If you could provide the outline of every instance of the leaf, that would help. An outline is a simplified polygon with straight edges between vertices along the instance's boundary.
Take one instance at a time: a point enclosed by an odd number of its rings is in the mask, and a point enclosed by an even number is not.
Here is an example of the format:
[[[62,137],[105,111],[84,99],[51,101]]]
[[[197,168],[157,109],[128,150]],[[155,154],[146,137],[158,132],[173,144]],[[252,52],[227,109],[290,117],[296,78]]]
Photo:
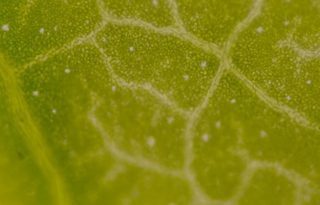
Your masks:
[[[193,205],[274,204],[314,205],[320,203],[320,117],[320,88],[319,14],[320,4],[315,0],[246,0],[242,1],[172,0],[94,0],[61,0],[47,1],[28,0],[0,2],[0,175],[0,202],[5,205],[36,204],[61,205],[82,204],[86,205],[117,204]]]

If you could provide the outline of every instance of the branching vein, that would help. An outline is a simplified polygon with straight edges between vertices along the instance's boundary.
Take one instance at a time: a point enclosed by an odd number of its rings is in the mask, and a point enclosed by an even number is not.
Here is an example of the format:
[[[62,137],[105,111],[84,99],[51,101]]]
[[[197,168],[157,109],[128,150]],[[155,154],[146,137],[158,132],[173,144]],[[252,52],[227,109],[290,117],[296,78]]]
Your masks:
[[[251,24],[261,13],[262,8],[264,1],[265,0],[254,0],[253,6],[252,7],[247,17],[237,24],[234,30],[229,37],[225,45],[225,49],[227,53],[229,53],[233,45],[234,45],[238,38],[240,33],[242,32],[251,25]]]
[[[149,31],[162,35],[167,36],[173,36],[179,39],[188,43],[190,43],[194,46],[200,49],[201,49],[207,53],[213,54],[218,57],[221,56],[221,52],[219,48],[216,44],[208,42],[193,35],[183,30],[180,30],[176,28],[171,26],[165,27],[157,27],[152,24],[139,19],[130,18],[116,17],[112,16],[108,14],[109,15],[105,15],[105,20],[111,24],[121,26],[136,27]]]
[[[179,13],[178,5],[177,4],[176,0],[167,0],[168,5],[170,9],[171,15],[174,21],[175,25],[176,26],[181,30],[185,30],[184,24]]]
[[[234,68],[230,70],[238,79],[240,79],[242,83],[262,101],[275,111],[284,115],[288,117],[294,122],[306,128],[317,131],[320,131],[320,129],[318,125],[312,122],[305,116],[297,111],[282,103],[271,97],[258,86],[256,85],[252,82],[244,75],[239,71],[235,68]]]
[[[172,177],[181,178],[181,173],[179,170],[175,170],[164,166],[156,162],[154,162],[141,156],[135,156],[131,154],[130,154],[123,150],[114,142],[113,141],[107,132],[104,128],[102,124],[96,116],[95,113],[97,108],[98,108],[96,103],[92,108],[88,114],[88,117],[92,125],[99,133],[102,137],[106,148],[110,153],[112,156],[119,160],[127,163],[133,166],[134,166],[147,170],[158,173],[158,174],[167,175]],[[96,98],[94,101],[97,102]]]
[[[67,51],[72,49],[76,47],[90,42],[95,39],[96,35],[102,30],[103,30],[106,24],[104,21],[103,23],[97,26],[93,31],[86,35],[78,37],[74,39],[70,42],[65,44],[61,47],[52,49],[48,51],[45,53],[37,55],[33,60],[29,62],[22,66],[22,69],[20,70],[20,74],[25,72],[28,69],[40,63],[47,61],[47,60]]]
[[[165,95],[148,83],[139,84],[139,83],[132,82],[128,82],[115,73],[113,69],[112,70],[111,60],[104,51],[102,47],[95,41],[94,44],[95,46],[98,50],[101,55],[101,57],[103,60],[106,68],[108,72],[112,78],[120,87],[135,91],[136,90],[141,90],[146,92],[157,99],[164,105],[176,113],[183,117],[189,116],[189,112],[180,107],[176,102],[170,99]]]
[[[302,205],[304,200],[304,199],[316,194],[320,193],[319,189],[308,179],[304,177],[295,171],[284,167],[284,166],[277,162],[271,162],[263,160],[260,160],[252,158],[247,150],[240,146],[231,151],[245,163],[245,168],[241,175],[241,180],[232,197],[223,204],[226,205],[231,205],[238,204],[239,201],[243,196],[248,189],[251,182],[255,174],[259,171],[268,170],[266,171],[271,171],[278,176],[284,177],[287,181],[292,183],[295,188],[295,194],[296,198],[294,203],[297,205]]]
[[[217,72],[214,77],[208,90],[202,101],[200,103],[194,110],[194,111],[190,116],[185,129],[185,152],[184,150],[185,158],[185,163],[184,167],[186,175],[190,177],[191,181],[196,178],[192,168],[192,164],[194,160],[194,145],[193,143],[195,135],[195,129],[201,116],[203,112],[207,107],[218,86],[219,85],[225,71],[225,70],[230,68],[232,63],[230,59],[230,52],[231,48],[236,41],[240,33],[251,24],[251,23],[261,12],[262,0],[256,0],[251,10],[246,18],[237,24],[234,30],[227,41],[222,51],[221,50],[222,55],[219,56],[220,60],[220,65]],[[200,186],[196,189],[200,194],[201,192],[204,199],[208,198]]]
[[[310,59],[320,58],[320,48],[313,49],[306,49],[302,47],[296,42],[291,39],[291,38],[284,41],[280,42],[280,47],[286,47],[293,50],[297,55],[303,58]]]
[[[236,153],[244,162],[246,167],[242,174],[241,182],[234,195],[228,200],[221,203],[210,198],[205,192],[198,181],[196,174],[193,170],[192,166],[194,159],[194,141],[196,128],[202,115],[210,102],[218,87],[224,75],[226,70],[228,70],[262,101],[273,110],[283,115],[287,116],[294,122],[304,127],[314,130],[320,131],[319,126],[312,122],[304,115],[271,97],[258,86],[251,81],[244,75],[232,64],[231,51],[241,33],[247,29],[261,14],[264,0],[254,0],[251,8],[247,16],[237,24],[222,48],[215,43],[206,41],[187,31],[181,18],[176,0],[166,0],[173,20],[173,24],[165,27],[159,27],[151,23],[139,19],[116,16],[109,12],[105,6],[103,0],[95,0],[102,19],[100,24],[89,34],[75,38],[75,39],[59,48],[52,49],[45,53],[38,55],[30,62],[24,65],[21,73],[37,64],[42,63],[51,58],[75,47],[87,43],[92,43],[98,50],[104,62],[107,72],[111,77],[120,87],[134,91],[141,90],[149,94],[176,113],[186,119],[186,125],[184,131],[185,140],[184,153],[184,166],[179,170],[172,169],[152,161],[141,156],[133,156],[120,148],[111,138],[95,114],[98,104],[94,105],[88,115],[90,122],[102,137],[105,143],[105,146],[112,156],[128,164],[161,174],[183,179],[187,182],[193,195],[193,204],[222,204],[226,205],[237,204],[240,199],[245,193],[255,173],[259,170],[271,170],[277,174],[286,178],[296,186],[296,204],[300,204],[302,193],[310,194],[314,190],[310,188],[310,182],[295,172],[285,168],[281,164],[253,159],[244,149]],[[216,57],[220,60],[220,64],[208,90],[201,101],[192,111],[188,111],[180,107],[177,103],[148,83],[141,83],[129,82],[115,73],[112,67],[110,58],[96,40],[96,35],[104,29],[108,24],[112,25],[138,28],[164,36],[171,36],[190,44],[199,49]],[[291,48],[299,55],[308,58],[315,58],[320,57],[320,50],[309,51],[301,48],[294,42],[287,42],[282,45]]]

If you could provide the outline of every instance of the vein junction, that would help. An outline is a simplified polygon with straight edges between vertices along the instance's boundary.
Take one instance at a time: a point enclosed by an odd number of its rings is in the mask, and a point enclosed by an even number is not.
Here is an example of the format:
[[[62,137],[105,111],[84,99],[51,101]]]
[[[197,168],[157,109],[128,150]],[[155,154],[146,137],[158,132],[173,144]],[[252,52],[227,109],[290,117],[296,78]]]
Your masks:
[[[226,205],[233,204],[237,204],[246,191],[251,180],[255,173],[260,170],[270,170],[284,177],[289,181],[293,183],[296,189],[296,195],[295,204],[303,204],[303,194],[310,195],[318,191],[312,187],[311,182],[295,172],[282,166],[281,164],[253,159],[248,152],[243,147],[238,149],[235,153],[246,165],[241,181],[237,190],[231,198],[227,200],[216,200],[207,195],[199,183],[195,172],[192,166],[194,159],[194,144],[195,130],[203,114],[214,94],[222,79],[226,74],[230,74],[234,76],[263,102],[269,107],[275,111],[287,117],[292,121],[303,127],[316,131],[320,131],[319,125],[310,121],[306,116],[278,101],[269,95],[257,85],[240,72],[236,66],[232,63],[231,52],[232,48],[236,43],[241,33],[249,27],[254,20],[261,15],[264,0],[254,0],[251,8],[247,16],[237,24],[227,40],[221,47],[214,43],[203,40],[187,31],[180,16],[176,0],[167,0],[167,4],[174,24],[166,27],[158,27],[150,23],[139,19],[120,17],[115,16],[108,12],[104,4],[103,0],[96,0],[102,21],[92,32],[86,35],[79,37],[59,48],[50,50],[46,53],[36,56],[34,60],[24,65],[21,73],[35,65],[43,62],[59,54],[67,51],[77,46],[85,44],[92,44],[99,52],[107,71],[111,77],[120,87],[134,91],[140,90],[145,92],[157,99],[160,103],[186,119],[186,124],[184,130],[185,143],[184,148],[184,164],[181,169],[177,170],[166,167],[156,162],[151,161],[141,156],[133,156],[123,150],[113,142],[111,137],[105,129],[95,114],[96,111],[99,107],[99,103],[94,104],[91,110],[88,114],[88,118],[93,126],[102,137],[105,143],[106,149],[116,158],[129,164],[157,173],[181,179],[187,182],[192,193],[192,204],[198,205],[215,204],[221,204]],[[147,83],[141,84],[127,81],[118,75],[113,71],[110,58],[96,40],[96,35],[102,31],[109,24],[120,26],[138,27],[160,35],[172,36],[196,47],[216,57],[220,60],[220,65],[215,75],[212,79],[211,84],[206,94],[198,105],[191,111],[183,108],[156,88]],[[318,52],[312,53],[301,52],[295,44],[289,44],[298,54],[310,56],[318,55]]]

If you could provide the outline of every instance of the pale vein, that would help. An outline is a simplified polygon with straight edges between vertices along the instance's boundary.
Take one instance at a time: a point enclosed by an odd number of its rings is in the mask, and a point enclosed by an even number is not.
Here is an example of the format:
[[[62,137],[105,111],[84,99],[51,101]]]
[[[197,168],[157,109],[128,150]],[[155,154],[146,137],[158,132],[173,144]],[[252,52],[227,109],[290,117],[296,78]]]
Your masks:
[[[262,101],[266,104],[272,109],[277,112],[288,117],[299,125],[312,130],[319,131],[320,131],[320,129],[318,125],[312,122],[305,116],[297,111],[282,103],[269,96],[269,95],[258,86],[251,81],[236,68],[234,68],[230,70],[237,78],[241,80],[242,83]]]
[[[133,91],[137,90],[141,90],[146,92],[157,99],[164,105],[169,108],[174,112],[178,114],[183,117],[189,116],[189,112],[180,107],[176,102],[170,99],[164,94],[150,84],[148,83],[143,83],[129,82],[115,73],[110,62],[111,61],[110,57],[107,56],[103,49],[99,44],[95,42],[94,44],[95,46],[98,50],[104,62],[106,68],[108,72],[112,78],[120,87],[128,89]]]
[[[312,49],[314,50],[302,48],[298,43],[290,39],[282,42],[280,42],[280,47],[286,47],[291,49],[299,56],[303,58],[307,58],[311,59],[320,58],[320,48]]]
[[[143,169],[158,173],[158,174],[167,175],[172,177],[181,178],[181,173],[179,170],[175,170],[164,166],[158,163],[145,158],[142,156],[135,156],[132,154],[126,152],[119,147],[111,138],[104,128],[102,124],[97,118],[95,114],[97,108],[96,106],[97,105],[93,106],[91,111],[88,113],[88,117],[90,121],[93,126],[99,133],[102,137],[105,146],[112,156],[119,160],[127,163],[133,166],[139,167]]]

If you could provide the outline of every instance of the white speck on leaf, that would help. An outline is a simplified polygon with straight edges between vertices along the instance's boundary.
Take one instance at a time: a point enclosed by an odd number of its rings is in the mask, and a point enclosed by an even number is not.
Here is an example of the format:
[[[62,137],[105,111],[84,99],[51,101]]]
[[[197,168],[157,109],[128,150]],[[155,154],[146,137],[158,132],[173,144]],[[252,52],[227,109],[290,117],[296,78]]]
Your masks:
[[[218,129],[221,128],[221,121],[216,121],[215,123],[215,127]]]
[[[34,91],[33,90],[32,95],[36,97],[37,96],[39,96],[39,91]]]
[[[257,33],[263,33],[264,32],[264,28],[260,26],[260,28],[259,26],[256,30]]]
[[[45,30],[44,28],[40,28],[39,31],[40,34],[44,34]]]
[[[204,67],[205,69],[208,65],[207,61],[203,61],[200,63],[200,67],[204,69]]]
[[[235,104],[236,102],[236,98],[235,100],[234,98],[230,100],[231,105],[232,104]]]
[[[155,137],[149,136],[151,137],[148,137],[147,141],[147,145],[151,148],[155,146],[156,142],[157,141],[153,138]]]
[[[287,101],[290,101],[292,99],[291,96],[286,96]]]
[[[206,133],[201,136],[203,137],[201,137],[203,142],[208,142],[210,138],[210,136]]]
[[[159,0],[152,0],[152,5],[156,7],[159,5]]]
[[[261,130],[260,133],[260,137],[263,138],[267,137],[267,132],[263,130]]]
[[[68,68],[67,68],[63,71],[67,74],[68,74],[72,71]]]
[[[187,81],[189,80],[189,75],[185,74],[184,76],[183,74],[183,78],[186,82]]]
[[[5,24],[1,26],[1,29],[6,32],[8,32],[10,30],[10,26],[7,24]]]
[[[306,84],[311,85],[312,83],[312,81],[311,80],[307,80],[306,83]]]
[[[131,46],[130,48],[129,46],[129,51],[132,52],[136,51],[135,50],[135,48]]]

